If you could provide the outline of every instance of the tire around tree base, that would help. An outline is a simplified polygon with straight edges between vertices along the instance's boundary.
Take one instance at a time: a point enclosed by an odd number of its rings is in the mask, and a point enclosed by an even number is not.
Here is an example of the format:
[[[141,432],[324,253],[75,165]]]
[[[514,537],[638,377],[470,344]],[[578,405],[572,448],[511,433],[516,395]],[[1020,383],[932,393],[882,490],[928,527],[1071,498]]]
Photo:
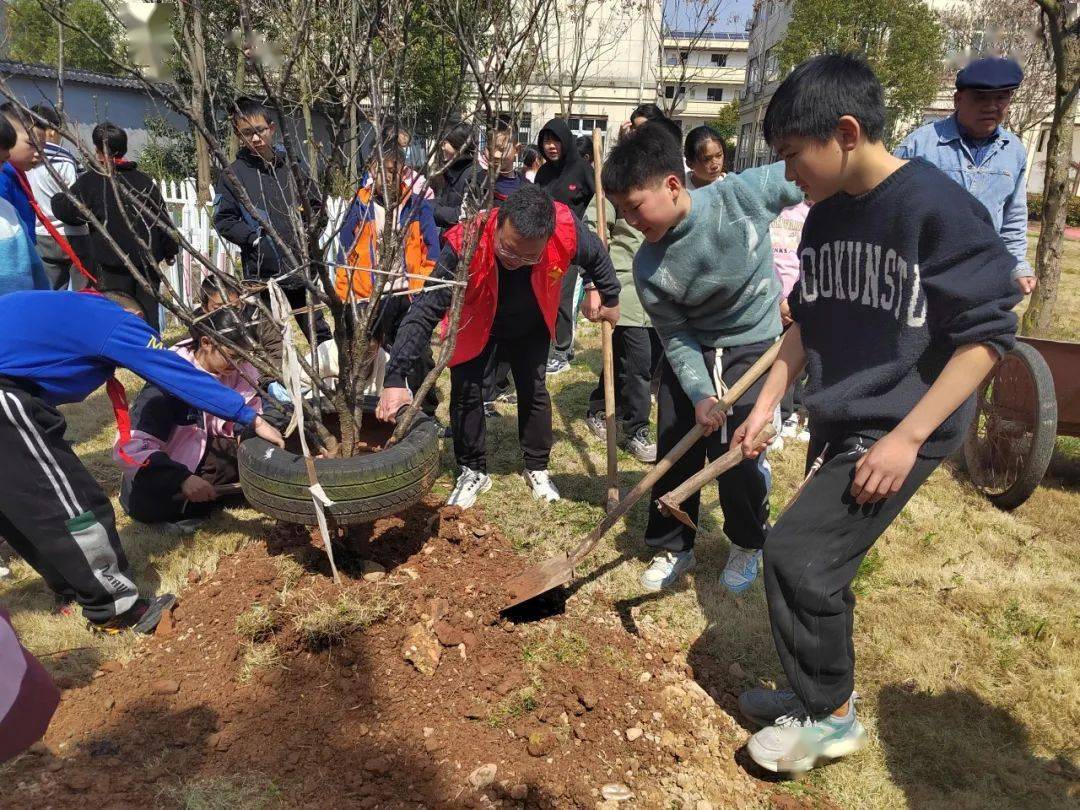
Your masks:
[[[439,470],[439,436],[437,426],[431,419],[418,414],[408,433],[397,444],[378,452],[346,458],[314,459],[317,480],[333,503],[327,510],[339,526],[369,522],[400,512],[423,498],[431,490]],[[238,454],[240,482],[245,496],[252,507],[266,515],[286,522],[316,526],[317,519],[309,487],[308,473],[303,456],[273,446],[256,436],[241,443]]]

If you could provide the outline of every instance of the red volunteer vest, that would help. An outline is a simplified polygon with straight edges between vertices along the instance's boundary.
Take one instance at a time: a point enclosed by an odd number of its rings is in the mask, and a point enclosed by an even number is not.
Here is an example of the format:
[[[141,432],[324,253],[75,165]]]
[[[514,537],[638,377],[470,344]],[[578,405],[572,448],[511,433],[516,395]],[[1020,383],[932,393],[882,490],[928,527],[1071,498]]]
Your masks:
[[[494,243],[498,217],[491,211],[480,213],[474,221],[456,225],[446,231],[444,238],[460,256],[465,238],[465,228],[483,228],[468,271],[468,281],[462,308],[455,349],[449,365],[454,366],[477,357],[488,343],[498,302],[498,273]],[[553,339],[563,278],[577,249],[577,234],[573,216],[566,204],[555,202],[556,221],[554,233],[548,241],[540,260],[531,269],[531,286]],[[448,324],[444,321],[444,336]]]

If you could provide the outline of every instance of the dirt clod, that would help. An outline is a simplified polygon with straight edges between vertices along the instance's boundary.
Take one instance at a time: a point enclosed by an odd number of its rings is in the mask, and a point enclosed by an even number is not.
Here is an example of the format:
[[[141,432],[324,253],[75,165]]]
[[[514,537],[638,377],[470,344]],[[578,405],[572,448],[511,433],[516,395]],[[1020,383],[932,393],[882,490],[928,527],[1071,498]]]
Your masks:
[[[543,757],[548,755],[553,752],[557,744],[557,739],[552,731],[545,730],[536,730],[529,734],[527,740],[527,750],[530,756],[535,757]]]
[[[164,678],[154,681],[151,685],[151,692],[156,695],[165,695],[176,694],[180,689],[180,682],[176,680]]]
[[[427,628],[423,623],[418,622],[410,626],[406,632],[402,650],[403,657],[408,661],[421,673],[428,676],[432,676],[438,668],[442,653],[441,647],[437,639]]]
[[[433,629],[439,641],[443,646],[450,647],[455,647],[465,642],[465,634],[459,629],[444,620],[440,620],[433,623]]]
[[[475,790],[480,791],[492,784],[495,779],[497,771],[497,765],[493,763],[489,763],[478,767],[469,774],[468,780],[470,784]]]

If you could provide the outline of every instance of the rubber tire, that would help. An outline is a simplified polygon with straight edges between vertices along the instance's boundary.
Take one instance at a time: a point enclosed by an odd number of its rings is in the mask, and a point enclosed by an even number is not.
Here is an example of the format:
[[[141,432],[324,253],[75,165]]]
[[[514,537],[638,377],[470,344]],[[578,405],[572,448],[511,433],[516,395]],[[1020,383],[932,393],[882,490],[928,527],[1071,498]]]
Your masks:
[[[1000,509],[1008,511],[1019,507],[1032,495],[1041,482],[1049,466],[1055,445],[1057,429],[1057,402],[1052,375],[1046,361],[1035,348],[1018,340],[1010,353],[1022,362],[1031,377],[1037,401],[1037,412],[1032,434],[1032,451],[1013,485],[1001,493],[987,496],[991,503]],[[974,432],[977,428],[974,419],[968,429],[963,448],[966,465],[970,471],[978,465],[978,457],[974,447]]]
[[[398,443],[383,451],[349,458],[314,459],[317,480],[333,503],[327,510],[339,526],[369,522],[399,512],[422,499],[430,490],[439,472],[440,455],[438,425],[432,420],[419,413],[409,431]],[[262,513],[282,521],[306,525],[317,525],[317,518],[309,487],[307,468],[302,456],[278,448],[255,436],[241,443],[238,454],[238,463],[241,487],[249,504]]]

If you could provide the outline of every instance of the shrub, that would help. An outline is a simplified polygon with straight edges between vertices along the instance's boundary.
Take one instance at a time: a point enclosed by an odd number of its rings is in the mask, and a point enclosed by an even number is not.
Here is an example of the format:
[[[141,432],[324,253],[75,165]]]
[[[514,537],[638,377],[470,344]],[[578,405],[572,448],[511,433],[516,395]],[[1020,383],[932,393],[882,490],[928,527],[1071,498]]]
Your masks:
[[[1080,227],[1080,195],[1074,195],[1069,198],[1067,207],[1066,222],[1067,226]],[[1043,194],[1027,194],[1028,208],[1028,215],[1029,221],[1041,221],[1043,205]]]

